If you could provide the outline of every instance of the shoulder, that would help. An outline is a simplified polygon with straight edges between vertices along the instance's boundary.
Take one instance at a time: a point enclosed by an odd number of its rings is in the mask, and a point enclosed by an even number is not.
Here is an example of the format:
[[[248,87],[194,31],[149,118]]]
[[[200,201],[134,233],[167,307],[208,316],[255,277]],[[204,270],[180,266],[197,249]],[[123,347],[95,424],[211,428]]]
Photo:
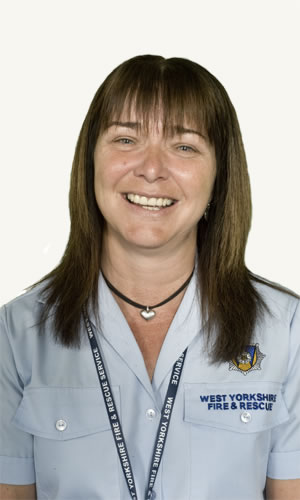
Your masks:
[[[29,290],[16,297],[7,303],[1,306],[0,311],[0,316],[1,328],[6,328],[10,335],[14,335],[15,332],[20,331],[24,332],[32,326],[36,324],[39,319],[41,309],[45,300],[44,292],[45,284],[44,282],[35,286]]]
[[[298,373],[297,378],[300,374],[300,314],[299,297],[293,292],[283,287],[277,283],[271,282],[260,277],[257,277],[258,281],[254,281],[254,285],[267,306],[268,310],[264,312],[263,316],[256,326],[255,336],[267,357],[266,365],[268,366],[268,374],[278,379],[279,381],[288,380],[291,367],[294,366]]]
[[[290,324],[294,320],[295,316],[299,316],[300,312],[299,302],[300,297],[294,292],[278,283],[266,279],[260,276],[253,274],[253,285],[260,295],[267,307],[271,316],[276,320],[285,324]]]
[[[51,379],[53,373],[53,366],[62,367],[63,372],[59,372],[58,379],[66,370],[66,358],[72,356],[73,352],[67,349],[62,349],[60,345],[56,343],[53,332],[52,318],[47,316],[45,328],[41,330],[41,314],[45,301],[45,292],[44,294],[45,283],[43,282],[2,306],[0,310],[0,350],[5,360],[6,372],[12,374],[11,377],[17,377],[22,383],[22,390],[30,386],[41,386],[41,376]]]

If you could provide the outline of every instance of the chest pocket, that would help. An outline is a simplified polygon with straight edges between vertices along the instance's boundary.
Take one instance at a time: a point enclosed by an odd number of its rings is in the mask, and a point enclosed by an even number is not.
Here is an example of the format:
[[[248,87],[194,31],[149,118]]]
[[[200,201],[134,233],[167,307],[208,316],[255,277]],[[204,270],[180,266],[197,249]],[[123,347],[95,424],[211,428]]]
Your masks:
[[[281,384],[269,382],[247,382],[243,383],[217,384],[185,384],[185,414],[184,418],[186,422],[228,430],[240,433],[250,433],[268,430],[288,420],[289,416],[282,394],[282,389]]]
[[[35,388],[25,390],[21,403],[14,417],[12,423],[23,431],[32,435],[34,446],[34,457],[36,472],[36,481],[41,494],[48,498],[54,499],[61,498],[70,498],[74,500],[81,498],[97,499],[108,498],[120,498],[117,455],[110,425],[100,388]],[[118,412],[120,412],[120,400],[119,387],[112,387],[113,393]]]
[[[199,491],[203,493],[203,498],[210,498],[228,500],[243,496],[244,500],[262,499],[266,479],[268,462],[272,445],[272,429],[282,424],[290,418],[281,391],[281,384],[265,382],[242,382],[225,384],[184,384],[185,396],[184,421],[188,426],[189,434],[191,481],[191,499],[199,499]],[[208,482],[207,478],[212,478],[212,471],[217,471],[217,480]]]

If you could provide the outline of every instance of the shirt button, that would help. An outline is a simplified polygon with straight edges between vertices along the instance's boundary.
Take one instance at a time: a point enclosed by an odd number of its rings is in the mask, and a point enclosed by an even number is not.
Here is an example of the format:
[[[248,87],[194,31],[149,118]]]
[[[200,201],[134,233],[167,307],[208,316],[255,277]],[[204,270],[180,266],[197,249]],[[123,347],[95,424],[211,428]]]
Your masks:
[[[150,408],[150,409],[147,410],[146,413],[147,418],[151,420],[155,418],[156,414],[156,411],[155,410]]]
[[[241,413],[240,418],[243,423],[249,423],[251,421],[252,417],[250,412],[245,411]]]
[[[66,429],[67,425],[66,421],[65,421],[61,419],[59,419],[58,421],[57,419],[55,426],[58,431],[64,431]]]

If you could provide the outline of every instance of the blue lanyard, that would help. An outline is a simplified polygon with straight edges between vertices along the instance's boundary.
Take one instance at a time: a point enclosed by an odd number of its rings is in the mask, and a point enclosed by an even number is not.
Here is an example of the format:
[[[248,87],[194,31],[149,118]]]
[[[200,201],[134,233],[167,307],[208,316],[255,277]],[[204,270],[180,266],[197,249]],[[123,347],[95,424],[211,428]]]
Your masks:
[[[101,352],[86,311],[84,308],[83,313],[86,328],[99,380],[100,385],[112,431],[122,470],[132,499],[138,500],[134,478],[132,469],[121,425],[110,384],[108,379]],[[153,489],[160,464],[164,449],[169,427],[174,404],[187,350],[187,347],[185,350],[174,364],[165,399],[155,442],[148,482],[147,492],[144,500],[151,500]]]

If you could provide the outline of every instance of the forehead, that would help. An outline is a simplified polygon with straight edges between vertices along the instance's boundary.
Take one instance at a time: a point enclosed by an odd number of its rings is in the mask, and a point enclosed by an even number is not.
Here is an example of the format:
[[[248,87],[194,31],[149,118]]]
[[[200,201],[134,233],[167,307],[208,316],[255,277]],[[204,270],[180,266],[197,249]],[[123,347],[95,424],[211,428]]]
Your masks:
[[[162,122],[151,123],[150,122],[146,128],[142,123],[135,121],[123,121],[113,121],[109,123],[108,129],[112,129],[116,127],[133,130],[139,132],[145,133],[153,132],[159,134],[161,133],[161,130],[163,130],[164,135],[170,136],[188,134],[192,134],[198,138],[201,138],[207,140],[207,137],[201,131],[191,127],[188,125],[170,125],[164,129]]]
[[[108,120],[106,129],[113,127],[120,127],[127,128],[138,131],[148,132],[152,131],[157,132],[163,131],[164,135],[172,135],[177,134],[192,133],[202,137],[206,138],[206,135],[203,124],[197,123],[194,117],[189,117],[187,113],[179,113],[179,117],[173,114],[173,116],[161,107],[154,107],[146,110],[137,110],[133,104],[129,110],[127,106],[120,112],[115,114]]]

